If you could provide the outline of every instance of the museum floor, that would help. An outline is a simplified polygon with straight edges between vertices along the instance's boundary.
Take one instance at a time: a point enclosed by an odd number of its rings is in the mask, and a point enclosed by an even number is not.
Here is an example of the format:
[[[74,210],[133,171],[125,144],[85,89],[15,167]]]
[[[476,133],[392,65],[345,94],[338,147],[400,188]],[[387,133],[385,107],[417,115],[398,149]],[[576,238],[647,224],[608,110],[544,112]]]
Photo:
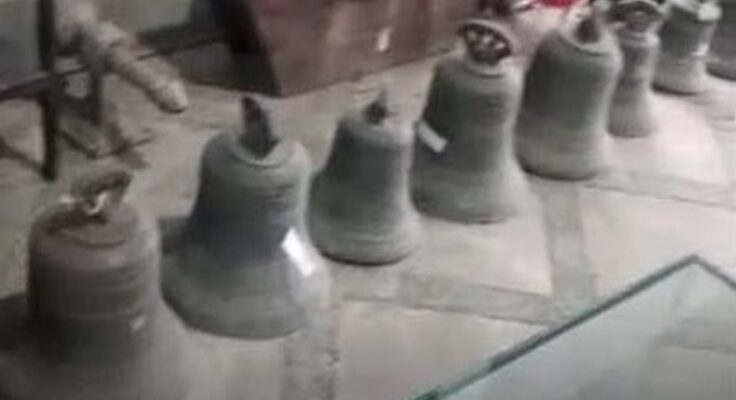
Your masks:
[[[592,181],[568,183],[529,177],[531,193],[523,215],[505,224],[469,227],[425,218],[426,237],[421,251],[399,265],[375,270],[332,264],[333,296],[329,312],[319,316],[312,329],[283,340],[251,342],[218,339],[198,334],[197,345],[209,348],[218,360],[221,373],[248,392],[248,400],[401,400],[461,373],[493,353],[578,312],[666,264],[694,252],[736,273],[736,84],[713,80],[709,94],[695,97],[656,96],[660,133],[649,139],[611,140],[611,170]],[[116,159],[98,162],[120,162],[138,170],[131,196],[163,220],[184,216],[196,194],[198,161],[203,144],[221,129],[239,124],[239,92],[226,88],[235,82],[223,47],[215,45],[177,54],[172,58],[190,82],[191,110],[176,117],[159,114],[131,88],[115,85],[115,93],[132,124],[154,132],[155,140]],[[22,290],[25,277],[25,241],[30,222],[40,209],[57,200],[73,175],[94,165],[79,153],[65,147],[61,180],[53,185],[45,184],[34,170],[41,142],[31,105],[9,102],[0,109],[0,297]],[[319,91],[272,103],[279,130],[301,138],[312,154],[316,169],[324,162],[337,118],[353,104],[355,87],[369,87],[384,81],[398,100],[409,122],[419,113],[434,60],[427,60]]]

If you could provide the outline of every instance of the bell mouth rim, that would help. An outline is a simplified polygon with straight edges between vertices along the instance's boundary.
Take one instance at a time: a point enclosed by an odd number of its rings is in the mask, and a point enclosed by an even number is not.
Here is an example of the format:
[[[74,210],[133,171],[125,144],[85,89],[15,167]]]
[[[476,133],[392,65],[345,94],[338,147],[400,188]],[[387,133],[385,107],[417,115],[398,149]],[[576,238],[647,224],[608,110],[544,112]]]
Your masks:
[[[231,131],[223,135],[228,149],[228,154],[237,160],[245,163],[251,166],[258,167],[264,169],[277,168],[287,163],[293,156],[296,150],[296,144],[294,140],[290,139],[282,139],[275,145],[267,155],[260,157],[250,151],[240,143],[240,136],[237,132]]]
[[[39,334],[34,327],[29,302],[28,291],[14,295],[17,299],[12,309],[4,310],[12,316],[15,325],[10,327],[12,335],[7,338],[7,345],[0,349],[0,355],[11,363],[10,376],[19,373],[27,374],[31,379],[38,379],[37,383],[42,383],[49,375],[56,376],[62,375],[72,379],[72,381],[59,383],[57,389],[74,393],[77,387],[73,380],[96,370],[102,376],[123,371],[137,376],[139,367],[151,365],[155,359],[166,359],[168,354],[179,353],[182,358],[182,363],[178,364],[182,378],[188,377],[202,362],[194,359],[187,335],[185,326],[180,323],[172,312],[161,298],[156,306],[159,320],[156,325],[154,342],[164,343],[176,340],[179,344],[163,344],[141,352],[134,359],[86,360],[72,360],[57,362],[56,356],[44,354],[38,347]],[[192,390],[193,384],[185,379],[180,389],[170,388],[174,392],[181,390],[186,393]],[[42,365],[49,368],[45,371],[34,372],[34,368]],[[192,366],[190,361],[198,365]],[[116,386],[110,381],[112,388]]]

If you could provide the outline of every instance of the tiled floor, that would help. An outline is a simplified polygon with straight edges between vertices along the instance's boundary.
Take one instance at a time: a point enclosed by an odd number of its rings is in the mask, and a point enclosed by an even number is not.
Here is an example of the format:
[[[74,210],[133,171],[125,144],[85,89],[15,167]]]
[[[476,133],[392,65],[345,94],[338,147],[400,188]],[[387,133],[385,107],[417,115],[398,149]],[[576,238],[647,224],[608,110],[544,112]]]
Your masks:
[[[591,182],[565,183],[530,177],[529,203],[521,217],[496,226],[465,226],[425,218],[426,241],[416,255],[396,266],[369,270],[330,262],[334,299],[328,310],[318,315],[312,328],[286,339],[262,342],[224,340],[197,333],[194,343],[216,361],[221,380],[240,386],[252,400],[399,400],[448,379],[496,351],[588,307],[653,270],[695,251],[728,268],[736,265],[736,125],[733,119],[736,85],[714,80],[710,94],[689,98],[657,95],[656,108],[662,130],[651,139],[611,140],[612,168]],[[223,47],[213,46],[177,55],[173,58],[191,83],[191,110],[180,116],[160,115],[131,89],[115,84],[115,96],[122,101],[124,113],[152,131],[156,140],[116,159],[91,162],[73,150],[64,148],[63,178],[53,185],[44,184],[30,167],[38,158],[38,128],[32,125],[34,110],[25,103],[0,106],[0,258],[0,296],[23,290],[26,236],[31,221],[45,205],[55,201],[75,174],[100,163],[122,163],[136,169],[137,177],[130,197],[164,219],[185,217],[196,192],[198,160],[203,145],[215,132],[238,123],[238,92],[219,84],[234,81]],[[355,102],[354,88],[387,81],[408,122],[418,118],[434,60],[427,60],[369,77],[358,83],[345,83],[287,100],[270,100],[278,129],[301,139],[312,155],[315,168],[320,167],[329,151],[336,119]]]

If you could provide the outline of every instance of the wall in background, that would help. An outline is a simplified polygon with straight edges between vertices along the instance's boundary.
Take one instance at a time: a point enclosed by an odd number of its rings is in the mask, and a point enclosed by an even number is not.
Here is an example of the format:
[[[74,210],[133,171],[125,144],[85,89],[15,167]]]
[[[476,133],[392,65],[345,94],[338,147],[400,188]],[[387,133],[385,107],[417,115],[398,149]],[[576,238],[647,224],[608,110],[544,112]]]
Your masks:
[[[104,15],[127,29],[137,32],[142,32],[173,28],[192,23],[198,23],[209,18],[208,0],[92,0],[98,3]]]

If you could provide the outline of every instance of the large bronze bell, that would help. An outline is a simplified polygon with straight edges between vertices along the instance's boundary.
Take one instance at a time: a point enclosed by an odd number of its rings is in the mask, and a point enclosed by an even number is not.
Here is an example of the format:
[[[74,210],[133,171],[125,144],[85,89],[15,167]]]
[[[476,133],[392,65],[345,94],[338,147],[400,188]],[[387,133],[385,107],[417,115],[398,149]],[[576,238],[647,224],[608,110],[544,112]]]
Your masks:
[[[522,164],[528,170],[547,177],[563,179],[584,179],[592,177],[605,167],[605,144],[609,111],[622,64],[622,56],[614,36],[604,24],[599,10],[589,7],[583,19],[560,27],[543,41],[528,72],[522,107],[517,124],[517,151]]]
[[[5,337],[7,342],[0,344],[0,398],[7,400],[188,400],[193,376],[191,369],[193,361],[187,356],[182,327],[165,307],[160,294],[158,275],[159,243],[155,222],[121,199],[130,179],[129,174],[119,171],[105,171],[77,184],[71,200],[50,209],[34,224],[30,240],[27,331]]]
[[[722,9],[722,18],[715,32],[711,45],[711,50],[708,65],[708,70],[714,75],[731,80],[736,80],[736,1],[732,0],[721,0],[720,5]]]
[[[249,338],[267,338],[288,334],[304,326],[308,318],[307,303],[311,288],[318,287],[315,281],[323,267],[318,255],[304,233],[305,223],[303,218],[310,173],[310,164],[305,149],[296,141],[275,135],[265,110],[251,96],[243,99],[244,133],[231,132],[218,135],[207,144],[202,160],[198,198],[180,241],[164,268],[164,296],[190,325],[216,334]]]
[[[310,232],[318,248],[327,255],[337,260],[366,265],[376,265],[389,264],[400,260],[410,254],[417,246],[420,234],[419,219],[410,198],[409,187],[409,170],[412,160],[413,132],[405,127],[402,120],[389,107],[386,92],[384,92],[362,112],[349,114],[340,121],[333,148],[326,167],[314,180],[311,193],[309,219]]]
[[[611,13],[614,19],[621,24],[616,33],[624,58],[624,65],[613,100],[610,116],[609,129],[612,134],[622,137],[641,137],[651,135],[656,129],[656,123],[652,110],[652,84],[659,54],[660,41],[657,31],[665,15],[664,7],[653,0],[621,0],[613,5]]]
[[[705,89],[706,75],[706,63],[712,36],[721,17],[721,9],[716,0],[671,0],[671,6],[670,15],[664,23],[660,33],[662,51],[659,60],[654,84],[657,89],[683,94],[697,94]]]
[[[420,210],[428,214],[461,222],[484,223],[503,221],[516,213],[526,191],[526,182],[513,154],[512,134],[514,122],[521,96],[522,84],[521,74],[510,58],[516,48],[516,42],[512,34],[502,25],[483,19],[472,19],[462,25],[461,36],[467,49],[465,58],[449,58],[442,61],[437,66],[422,119],[416,125],[417,136],[412,174],[412,192],[415,203]]]

